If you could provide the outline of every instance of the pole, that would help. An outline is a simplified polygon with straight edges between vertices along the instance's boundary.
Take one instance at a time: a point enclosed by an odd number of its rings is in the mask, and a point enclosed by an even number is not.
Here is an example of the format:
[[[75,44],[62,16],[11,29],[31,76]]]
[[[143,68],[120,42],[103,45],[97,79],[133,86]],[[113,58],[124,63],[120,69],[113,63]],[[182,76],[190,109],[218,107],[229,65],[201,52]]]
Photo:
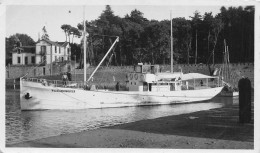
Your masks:
[[[172,28],[172,10],[170,14],[171,26],[171,73],[173,73],[173,41]]]
[[[76,82],[76,55],[74,55],[75,58],[74,69],[75,80]]]
[[[83,23],[84,31],[83,32],[83,36],[84,40],[83,38],[84,44],[84,59],[83,57],[84,64],[84,68],[83,66],[84,72],[84,84],[85,86],[86,78],[86,40],[87,42],[86,37],[86,33],[85,18],[85,7],[84,5],[83,14],[83,18],[84,16]]]
[[[97,70],[102,63],[105,59],[109,53],[112,49],[113,47],[116,43],[117,42],[119,41],[119,37],[117,37],[115,41],[110,48],[101,61],[92,73],[88,79],[87,82],[90,80]]]
[[[52,59],[52,45],[51,45],[51,51],[50,51],[50,75],[52,75],[52,62],[53,62],[53,59]],[[47,58],[47,51],[45,50],[45,53]],[[48,59],[46,58],[46,60]],[[46,62],[46,63],[48,63]],[[46,65],[48,65],[46,64]]]
[[[197,28],[196,30],[196,46],[195,59],[195,64],[197,64]]]

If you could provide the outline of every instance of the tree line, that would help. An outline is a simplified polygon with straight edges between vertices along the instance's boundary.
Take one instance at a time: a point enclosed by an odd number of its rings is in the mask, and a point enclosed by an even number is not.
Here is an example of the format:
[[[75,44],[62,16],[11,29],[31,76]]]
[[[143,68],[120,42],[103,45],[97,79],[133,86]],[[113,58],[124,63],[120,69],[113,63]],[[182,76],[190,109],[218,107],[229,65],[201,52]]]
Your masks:
[[[206,12],[203,14],[197,11],[188,19],[182,18],[172,18],[173,38],[173,55],[174,63],[187,64],[196,64],[200,63],[209,64],[222,63],[223,59],[223,54],[225,46],[224,41],[228,47],[230,60],[231,63],[246,62],[254,62],[254,15],[255,10],[254,6],[237,7],[221,7],[220,12],[213,17],[212,12]],[[111,8],[108,4],[104,10],[96,20],[89,21],[85,21],[87,31],[89,35],[87,41],[87,62],[95,66],[103,57],[112,44],[115,38],[110,36],[120,36],[119,42],[105,62],[106,64],[115,65],[133,65],[140,62],[144,63],[159,64],[170,64],[170,50],[171,20],[165,20],[160,21],[154,20],[148,20],[141,11],[135,9],[123,17],[116,16]],[[77,27],[73,27],[68,24],[61,25],[61,29],[64,31],[66,40],[71,43],[72,61],[76,55],[78,61],[82,61],[83,40],[80,45],[73,42],[73,37],[82,37],[83,23],[79,23]]]
[[[190,19],[180,18],[172,18],[174,63],[197,64],[197,63],[212,64],[223,62],[224,42],[225,41],[229,51],[230,62],[234,63],[241,62],[254,62],[254,6],[250,6],[240,7],[228,7],[230,8],[221,7],[220,12],[213,17],[212,12],[207,12],[202,15],[197,10]],[[86,29],[89,34],[87,52],[87,60],[91,65],[95,65],[99,62],[113,42],[115,38],[107,37],[105,36],[119,36],[120,40],[113,53],[112,61],[109,56],[106,61],[111,63],[113,65],[132,65],[141,62],[155,64],[170,64],[170,32],[171,27],[170,20],[156,21],[158,20],[149,20],[144,17],[143,13],[136,9],[127,14],[123,18],[116,16],[110,6],[108,4],[105,9],[101,14],[98,19],[91,21],[86,21]],[[83,29],[82,23],[78,23],[78,27],[79,31]]]

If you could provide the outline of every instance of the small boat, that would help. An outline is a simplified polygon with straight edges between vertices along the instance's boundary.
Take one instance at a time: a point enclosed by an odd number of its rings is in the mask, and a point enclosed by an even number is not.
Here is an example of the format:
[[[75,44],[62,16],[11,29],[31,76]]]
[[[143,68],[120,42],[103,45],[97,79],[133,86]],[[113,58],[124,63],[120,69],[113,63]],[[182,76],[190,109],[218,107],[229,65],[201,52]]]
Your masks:
[[[233,91],[221,91],[220,96],[223,97],[235,97],[239,96],[239,92]]]
[[[224,87],[219,96],[224,97],[234,97],[239,96],[239,92],[234,89],[237,89],[233,86],[235,86],[235,81],[234,75],[232,78],[231,72],[229,56],[229,50],[227,44],[226,46],[226,42],[224,39],[224,47],[223,58],[223,62],[221,70],[221,75],[222,83]]]

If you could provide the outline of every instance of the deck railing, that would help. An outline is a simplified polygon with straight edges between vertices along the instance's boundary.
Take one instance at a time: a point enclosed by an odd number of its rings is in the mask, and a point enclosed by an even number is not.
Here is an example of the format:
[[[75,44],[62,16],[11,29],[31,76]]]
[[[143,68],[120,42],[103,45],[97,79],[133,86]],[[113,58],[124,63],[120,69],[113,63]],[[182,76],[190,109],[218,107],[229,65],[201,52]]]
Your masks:
[[[115,83],[99,83],[99,84],[94,82],[88,81],[90,82],[78,81],[69,81],[55,80],[51,80],[36,78],[22,78],[23,81],[32,82],[41,83],[45,86],[59,87],[68,88],[76,88],[80,89],[91,90],[92,85],[95,85],[95,89],[103,89],[112,90],[116,90]],[[120,85],[120,89],[122,90],[126,90],[126,84],[121,83]]]
[[[84,86],[84,83],[83,81],[70,81],[54,80],[41,79],[37,78],[24,78],[21,80],[26,81],[40,83],[41,83],[45,86],[61,87],[70,88],[83,88],[85,87],[86,83],[85,84]]]
[[[38,78],[22,78],[22,81],[33,82],[40,83],[45,86],[59,87],[66,88],[74,88],[88,90],[92,90],[92,85],[95,85],[95,89],[99,89],[116,90],[115,83],[113,82],[112,84],[111,82],[107,83],[96,83],[89,81],[91,82],[77,81],[70,81],[54,80],[50,80]],[[194,90],[202,88],[208,88],[217,87],[219,86],[218,82],[219,81],[215,79],[215,80],[206,82],[202,85],[198,82],[193,82],[193,80],[188,81],[188,83],[187,85],[186,83],[187,81],[183,81],[181,87],[182,90]],[[127,85],[126,83],[120,83],[120,91],[126,91],[128,90]]]

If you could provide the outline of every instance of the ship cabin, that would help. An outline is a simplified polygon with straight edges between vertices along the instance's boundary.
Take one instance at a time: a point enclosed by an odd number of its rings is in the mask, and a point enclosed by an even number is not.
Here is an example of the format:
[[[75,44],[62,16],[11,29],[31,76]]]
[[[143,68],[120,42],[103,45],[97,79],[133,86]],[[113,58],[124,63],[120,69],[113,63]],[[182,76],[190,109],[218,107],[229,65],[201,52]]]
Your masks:
[[[157,92],[176,91],[181,90],[182,83],[181,78],[182,74],[181,72],[169,73],[161,73],[160,70],[159,65],[144,65],[140,64],[135,66],[134,67],[133,71],[127,74],[127,86],[129,90],[130,91],[134,91],[153,92]]]

